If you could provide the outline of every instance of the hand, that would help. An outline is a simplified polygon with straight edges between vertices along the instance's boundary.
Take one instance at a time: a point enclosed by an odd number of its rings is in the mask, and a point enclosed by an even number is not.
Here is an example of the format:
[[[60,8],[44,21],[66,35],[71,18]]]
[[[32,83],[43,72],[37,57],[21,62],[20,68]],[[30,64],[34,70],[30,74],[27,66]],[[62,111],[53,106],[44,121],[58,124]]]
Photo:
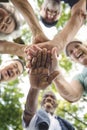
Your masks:
[[[58,48],[54,47],[51,52],[52,57],[52,61],[50,67],[50,73],[52,73],[54,71],[58,70],[58,60],[57,49]]]
[[[43,48],[43,55],[41,57],[42,61],[45,62],[47,61],[45,61],[47,57],[49,60],[51,57],[51,62],[48,62],[46,64],[48,63],[49,67],[49,69],[50,73],[58,69],[58,62],[57,49],[55,46],[50,53],[50,51],[47,51],[46,47],[44,50]],[[26,67],[29,68],[33,67],[32,66],[33,58],[34,57],[36,56],[37,58],[37,51],[42,51],[42,49],[37,46],[33,45],[35,46],[32,46],[32,48],[29,48],[26,53],[27,53],[26,63]],[[40,65],[40,60],[39,63]]]
[[[36,34],[33,38],[32,43],[35,44],[41,43],[49,41],[49,39],[45,36],[43,32],[40,32]]]
[[[42,51],[40,50],[38,51],[37,56],[37,57],[34,56],[30,63],[31,63],[31,68],[29,73],[30,75],[30,81],[31,87],[38,89],[44,89],[48,87],[52,81],[52,80],[56,78],[56,77],[59,73],[58,71],[54,71],[51,73],[50,74],[49,69],[51,62],[51,54],[48,50],[47,52],[47,49],[42,49]]]
[[[54,44],[53,43],[52,40],[50,40],[46,42],[45,41],[37,44],[37,45],[29,45],[29,46],[25,47],[24,52],[27,54],[28,53],[29,49],[32,49],[34,46],[36,46],[40,48],[43,49],[43,48],[47,48],[47,50],[51,50],[54,47]],[[35,40],[36,41],[36,40]],[[35,43],[35,42],[34,43]],[[37,43],[37,42],[36,43]]]

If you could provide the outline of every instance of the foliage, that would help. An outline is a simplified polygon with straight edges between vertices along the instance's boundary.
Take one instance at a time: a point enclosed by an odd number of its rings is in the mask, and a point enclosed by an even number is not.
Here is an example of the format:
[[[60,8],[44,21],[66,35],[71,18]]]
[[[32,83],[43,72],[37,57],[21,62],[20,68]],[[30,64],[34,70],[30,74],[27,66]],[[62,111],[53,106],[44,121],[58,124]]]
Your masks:
[[[68,59],[64,53],[61,54],[61,59],[59,61],[59,65],[68,72],[72,69],[72,62]]]
[[[16,81],[5,83],[7,84],[2,84],[1,82],[0,87],[1,88],[0,95],[0,130],[10,130],[10,126],[13,130],[22,130],[22,108],[20,100],[23,96],[23,94],[19,88],[17,88],[18,82],[18,80],[14,80]]]
[[[21,36],[23,40],[26,44],[29,44],[31,42],[32,34],[30,30],[28,30],[30,29],[26,27],[22,29],[22,33]]]
[[[67,4],[63,3],[62,4],[62,12],[58,22],[56,26],[57,28],[64,27],[64,26],[70,17],[70,8]],[[67,14],[67,7],[69,10]]]
[[[82,101],[80,101],[76,103],[72,104],[63,100],[59,100],[58,103],[59,104],[57,109],[56,114],[64,118],[73,124],[76,129],[77,130],[86,130],[87,126],[87,113],[84,114],[86,107],[85,105],[80,106],[81,102]]]
[[[43,0],[38,0],[38,5],[40,8],[43,2]]]

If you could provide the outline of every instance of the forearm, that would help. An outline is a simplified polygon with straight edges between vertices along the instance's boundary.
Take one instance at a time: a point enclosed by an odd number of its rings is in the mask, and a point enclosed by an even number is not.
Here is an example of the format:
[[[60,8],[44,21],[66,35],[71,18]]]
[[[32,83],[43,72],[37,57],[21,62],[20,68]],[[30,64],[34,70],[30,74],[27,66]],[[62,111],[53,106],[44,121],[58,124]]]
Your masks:
[[[74,102],[79,100],[82,95],[82,92],[84,92],[76,87],[78,86],[73,86],[65,80],[63,76],[62,75],[61,73],[58,77],[57,75],[57,77],[54,81],[54,83],[56,86],[60,95],[65,99],[70,102]]]
[[[25,110],[31,113],[34,113],[34,115],[37,109],[38,101],[39,90],[37,89],[35,89],[31,87],[28,94],[25,107]]]
[[[86,0],[80,0],[80,3],[79,1],[75,9],[75,10],[72,15],[70,19],[66,25],[61,32],[56,35],[53,40],[54,47],[55,46],[57,46],[58,50],[59,53],[64,47],[64,46],[72,40],[80,28],[83,24],[85,19],[86,7]]]
[[[10,54],[20,56],[24,58],[25,57],[24,48],[27,46],[25,45],[21,45],[17,43],[13,43],[8,41],[2,40],[0,40],[0,53],[3,54]]]
[[[12,2],[15,6],[20,12],[22,14],[29,26],[29,27],[31,30],[33,34],[33,36],[35,36],[39,33],[42,33],[42,29],[35,14],[31,6],[27,0],[11,0]]]
[[[38,101],[39,90],[37,89],[35,89],[31,87],[28,94],[25,107],[24,113],[23,117],[27,125],[28,123],[29,125],[29,123],[34,115],[37,109]]]

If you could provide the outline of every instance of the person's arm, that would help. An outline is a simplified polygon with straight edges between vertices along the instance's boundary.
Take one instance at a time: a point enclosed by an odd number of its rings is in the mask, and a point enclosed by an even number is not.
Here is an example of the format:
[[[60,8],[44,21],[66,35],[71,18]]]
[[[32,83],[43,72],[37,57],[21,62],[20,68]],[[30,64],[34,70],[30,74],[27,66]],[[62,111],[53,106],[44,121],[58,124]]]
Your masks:
[[[48,39],[43,32],[41,27],[35,14],[30,4],[27,0],[11,0],[11,1],[14,5],[20,12],[23,16],[28,24],[30,29],[31,29],[33,36],[33,43],[43,42],[48,41]]]
[[[26,125],[27,126],[28,126],[37,109],[38,97],[39,92],[42,88],[42,90],[47,88],[56,77],[58,74],[58,72],[56,71],[52,72],[54,73],[49,74],[49,69],[48,69],[50,64],[47,63],[51,62],[51,56],[49,52],[45,49],[42,49],[42,51],[39,50],[38,52],[36,49],[37,55],[37,57],[32,58],[31,65],[31,70],[30,68],[29,73],[30,87],[31,85],[27,98],[25,108],[23,118]],[[43,56],[43,60],[41,60],[42,54]],[[48,55],[49,55],[47,59],[46,56]]]
[[[58,49],[52,51],[52,60],[53,58],[51,66],[51,72],[55,70],[58,70],[59,72],[58,76],[57,76],[55,80],[54,78],[54,83],[57,88],[58,91],[61,96],[65,99],[70,102],[74,102],[79,100],[82,95],[84,90],[83,91],[83,86],[81,84],[78,80],[71,80],[73,81],[69,83],[65,78],[60,71],[58,67],[58,59],[57,54],[57,50]]]
[[[17,43],[10,42],[5,40],[0,40],[0,53],[3,54],[10,54],[20,56],[24,58],[25,57],[24,48],[27,46],[25,45],[21,45]]]
[[[85,20],[86,16],[85,13],[86,15],[86,0],[80,0],[80,1],[76,3],[73,7],[71,11],[71,17],[67,23],[66,25],[61,32],[56,35],[52,41],[55,46],[57,46],[58,50],[59,53],[62,49],[63,49],[65,45],[71,41],[78,31],[83,24]]]
[[[38,103],[38,101],[39,89],[32,88],[32,86],[31,86],[27,96],[25,108],[24,112],[23,117],[26,127],[28,126],[32,118],[36,112]]]
[[[54,81],[54,83],[56,86],[60,95],[65,99],[70,102],[74,102],[79,100],[83,94],[84,90],[83,87],[80,82],[76,80],[72,80],[72,81],[70,84],[69,82],[65,80],[64,76],[61,74],[60,73]]]
[[[58,70],[59,72],[58,76],[57,76],[55,80],[54,78],[54,83],[57,88],[58,91],[61,96],[65,99],[70,102],[74,102],[79,100],[82,95],[84,90],[83,91],[83,86],[81,84],[78,80],[71,80],[73,81],[69,83],[65,78],[60,71],[58,67],[58,59],[57,54],[57,50],[58,49],[52,51],[52,60],[53,58],[51,66],[51,71]]]

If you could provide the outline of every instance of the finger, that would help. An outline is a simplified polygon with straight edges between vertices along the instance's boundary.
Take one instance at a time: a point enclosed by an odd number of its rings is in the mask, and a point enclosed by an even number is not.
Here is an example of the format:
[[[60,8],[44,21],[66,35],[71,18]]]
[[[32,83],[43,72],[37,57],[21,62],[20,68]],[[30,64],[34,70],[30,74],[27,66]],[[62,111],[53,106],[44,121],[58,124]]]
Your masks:
[[[38,50],[36,49],[35,48],[33,44],[32,46],[26,47],[24,50],[24,51],[28,56],[29,52],[31,55],[33,53],[35,56]]]
[[[47,54],[46,65],[45,64],[46,68],[49,68],[51,65],[51,52],[49,50]]]
[[[44,67],[46,66],[47,52],[47,49],[45,48],[43,48],[42,53],[42,57],[41,66]]]
[[[32,57],[36,56],[37,52],[38,51],[36,51],[32,48],[28,48],[30,49],[26,52],[27,56],[32,56]]]
[[[55,46],[52,50],[52,58],[57,58],[57,48]]]
[[[26,46],[24,49],[25,54],[26,53],[30,47],[31,46]]]
[[[49,75],[48,80],[49,85],[52,81],[53,80],[59,75],[59,71],[55,71]]]
[[[39,46],[33,45],[33,48],[38,51],[42,51],[42,50]]]
[[[27,62],[27,61],[32,59],[33,58],[29,55],[25,57],[25,61]]]
[[[26,68],[31,68],[32,67],[31,62],[30,60],[26,62]]]
[[[37,68],[40,67],[41,63],[42,56],[42,52],[40,51],[38,51],[37,54],[37,62],[36,66]]]
[[[37,58],[35,57],[33,57],[31,63],[31,65],[33,69],[36,68],[37,64]]]

